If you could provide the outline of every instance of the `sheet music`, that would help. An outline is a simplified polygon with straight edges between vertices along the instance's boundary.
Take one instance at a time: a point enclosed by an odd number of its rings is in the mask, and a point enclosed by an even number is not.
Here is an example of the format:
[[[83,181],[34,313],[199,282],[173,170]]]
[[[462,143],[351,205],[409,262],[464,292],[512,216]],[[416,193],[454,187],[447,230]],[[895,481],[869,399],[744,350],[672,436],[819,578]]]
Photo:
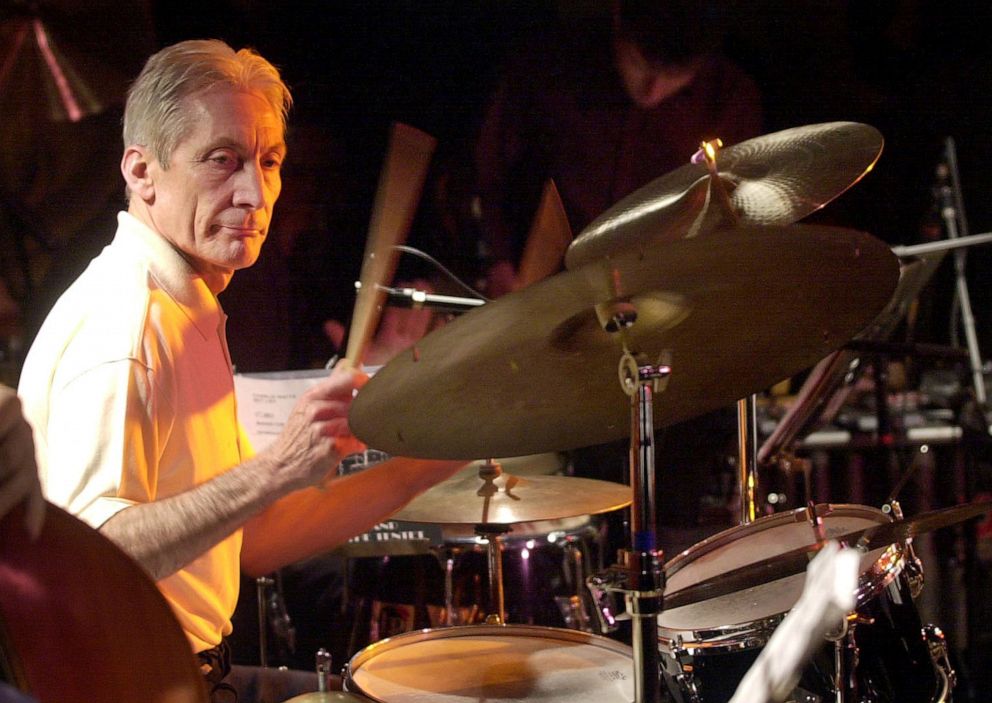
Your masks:
[[[256,452],[261,451],[279,435],[299,397],[331,372],[325,369],[276,372],[235,374],[234,379],[238,418]],[[442,544],[443,537],[440,525],[426,524],[401,521],[385,521],[368,532],[356,535],[338,550],[343,555],[356,557],[427,553],[431,546]],[[342,460],[341,475],[362,470],[387,459],[388,455],[369,448],[361,454],[351,455]]]
[[[275,439],[282,430],[299,396],[322,379],[327,377],[330,372],[324,369],[244,374],[236,373],[234,379],[238,419],[249,438],[256,452],[260,451]]]

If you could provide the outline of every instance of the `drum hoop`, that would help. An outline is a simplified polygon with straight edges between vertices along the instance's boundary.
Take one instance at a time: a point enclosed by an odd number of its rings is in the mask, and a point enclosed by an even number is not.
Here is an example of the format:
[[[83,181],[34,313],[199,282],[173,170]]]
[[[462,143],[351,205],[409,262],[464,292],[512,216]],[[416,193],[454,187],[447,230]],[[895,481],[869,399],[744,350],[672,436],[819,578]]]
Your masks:
[[[670,577],[699,558],[721,547],[738,540],[741,536],[779,526],[806,521],[806,508],[792,510],[761,517],[753,522],[728,528],[705,539],[678,554],[665,564],[665,575]],[[884,512],[874,507],[854,504],[836,504],[822,503],[815,506],[816,513],[819,517],[842,516],[864,516],[868,514],[875,516],[887,517]]]
[[[677,650],[684,650],[689,653],[723,653],[748,650],[766,644],[768,639],[784,618],[788,611],[773,616],[739,624],[688,631],[693,640],[685,641],[687,631],[659,626],[659,645],[662,650],[677,659]]]
[[[678,649],[710,653],[740,651],[763,645],[788,612],[788,608],[780,613],[753,620],[690,630],[668,627],[659,624],[659,644],[673,651]],[[762,517],[755,522],[736,526],[720,532],[680,553],[665,565],[666,575],[670,576],[717,549],[736,542],[754,532],[807,521],[806,509],[802,508]],[[904,570],[906,555],[904,543],[896,543],[884,549],[859,578],[856,595],[858,608],[879,596]],[[856,504],[817,504],[815,513],[821,517],[838,517],[891,518],[878,508]]]
[[[593,645],[632,658],[632,648],[620,642],[595,634],[577,630],[541,626],[510,624],[498,625],[478,624],[424,629],[403,633],[380,640],[369,645],[352,656],[345,668],[345,681],[350,680],[354,672],[367,662],[383,652],[424,641],[461,637],[482,636],[527,637]]]

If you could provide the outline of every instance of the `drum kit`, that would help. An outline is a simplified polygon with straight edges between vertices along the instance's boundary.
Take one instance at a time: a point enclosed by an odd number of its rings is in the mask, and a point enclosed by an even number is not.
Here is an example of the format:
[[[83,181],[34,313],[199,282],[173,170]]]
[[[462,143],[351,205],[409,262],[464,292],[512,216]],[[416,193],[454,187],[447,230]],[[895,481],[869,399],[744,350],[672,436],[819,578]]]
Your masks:
[[[345,670],[345,697],[306,700],[445,701],[659,701],[666,690],[681,703],[725,702],[770,635],[797,601],[809,558],[828,538],[862,550],[856,609],[806,665],[791,699],[799,701],[946,700],[954,681],[939,629],[922,626],[913,601],[922,584],[922,569],[912,550],[912,537],[983,514],[992,507],[981,502],[904,520],[897,506],[816,505],[742,522],[663,562],[655,537],[656,495],[665,488],[665,476],[654,476],[654,430],[739,401],[809,368],[851,341],[893,305],[901,264],[892,249],[866,233],[841,228],[795,224],[857,182],[873,167],[882,150],[882,136],[869,125],[841,122],[785,130],[723,149],[706,142],[692,162],[646,186],[607,211],[574,240],[564,258],[568,269],[478,308],[433,332],[380,369],[354,400],[349,421],[355,434],[370,446],[394,455],[475,461],[470,470],[423,493],[395,518],[472,527],[488,546],[489,609],[485,623],[424,629],[376,641],[354,655]],[[503,609],[501,540],[515,525],[612,511],[629,507],[629,542],[617,565],[588,579],[600,605],[622,596],[631,625],[631,645],[581,630],[507,623]],[[630,437],[630,486],[572,476],[515,476],[491,458],[563,451]],[[362,278],[366,314],[381,308],[385,278]],[[379,238],[365,255],[388,273],[389,243]],[[374,321],[365,319],[347,357],[357,360]]]

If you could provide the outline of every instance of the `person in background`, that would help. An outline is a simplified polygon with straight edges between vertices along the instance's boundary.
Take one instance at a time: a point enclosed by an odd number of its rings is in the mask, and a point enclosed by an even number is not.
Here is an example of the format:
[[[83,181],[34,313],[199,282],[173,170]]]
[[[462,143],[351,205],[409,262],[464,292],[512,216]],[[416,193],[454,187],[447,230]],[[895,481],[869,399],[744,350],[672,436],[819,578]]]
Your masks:
[[[761,135],[763,118],[761,94],[755,82],[721,51],[728,31],[734,21],[734,3],[726,0],[614,0],[610,15],[573,23],[512,53],[483,119],[475,152],[487,291],[495,297],[518,288],[517,269],[545,182],[551,178],[557,187],[572,233],[576,235],[615,203],[654,180],[688,163],[703,141],[720,138],[727,146]],[[728,525],[721,504],[732,490],[724,479],[728,454],[737,439],[734,411],[727,408],[658,432],[658,509],[661,545],[671,554],[694,543],[717,524]],[[626,480],[626,442],[580,449],[573,454],[575,473],[615,481]],[[714,502],[716,516],[708,515]]]

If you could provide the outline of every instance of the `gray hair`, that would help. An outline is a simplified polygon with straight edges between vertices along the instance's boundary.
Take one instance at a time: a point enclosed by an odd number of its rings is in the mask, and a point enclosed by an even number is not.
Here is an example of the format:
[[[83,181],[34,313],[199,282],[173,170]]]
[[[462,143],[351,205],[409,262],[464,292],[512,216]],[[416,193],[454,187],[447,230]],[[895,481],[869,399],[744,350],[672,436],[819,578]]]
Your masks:
[[[138,77],[129,89],[123,122],[124,147],[137,144],[150,148],[163,169],[168,169],[174,149],[192,128],[192,117],[183,104],[185,98],[219,85],[260,93],[280,116],[284,130],[292,98],[278,71],[271,63],[254,51],[246,48],[236,51],[221,40],[188,40],[166,47],[149,58]]]

